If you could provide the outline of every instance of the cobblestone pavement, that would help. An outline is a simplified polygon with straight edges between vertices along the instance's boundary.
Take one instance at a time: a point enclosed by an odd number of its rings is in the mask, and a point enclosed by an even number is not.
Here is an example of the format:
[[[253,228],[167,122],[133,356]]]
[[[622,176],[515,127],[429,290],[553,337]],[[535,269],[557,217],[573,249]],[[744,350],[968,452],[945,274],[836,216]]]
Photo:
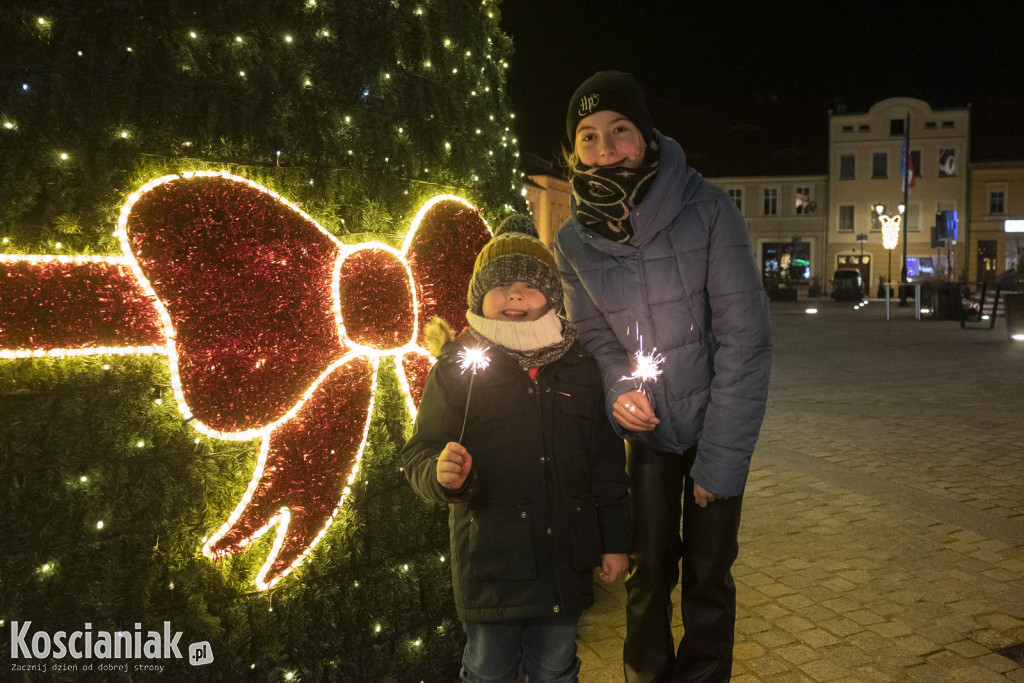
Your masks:
[[[912,308],[895,308],[887,322],[884,301],[855,309],[853,304],[813,301],[819,312],[809,316],[806,303],[773,303],[776,342],[769,405],[745,495],[739,558],[734,568],[738,603],[733,681],[1024,681],[1024,343],[1009,342],[1001,318],[993,329],[961,329],[954,321],[914,320]],[[625,627],[623,583],[607,587],[597,581],[597,603],[582,618],[578,639],[583,683],[621,682],[621,650]]]

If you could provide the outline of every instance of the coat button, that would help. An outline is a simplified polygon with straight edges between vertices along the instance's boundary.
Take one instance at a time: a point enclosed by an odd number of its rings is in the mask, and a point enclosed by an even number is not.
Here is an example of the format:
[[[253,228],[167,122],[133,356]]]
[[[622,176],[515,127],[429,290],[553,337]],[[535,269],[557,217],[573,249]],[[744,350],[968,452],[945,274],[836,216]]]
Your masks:
[[[557,613],[561,610],[560,609],[559,605],[554,605],[553,607],[553,611],[556,613]]]
[[[553,534],[553,529],[551,528],[547,528],[545,532],[549,535]]]
[[[522,512],[521,513],[521,518],[525,518],[527,517],[527,513],[524,511]]]
[[[534,393],[534,389],[532,387],[528,389],[528,394],[532,394]]]
[[[552,391],[550,387],[546,387],[545,389],[545,393],[550,393]]]

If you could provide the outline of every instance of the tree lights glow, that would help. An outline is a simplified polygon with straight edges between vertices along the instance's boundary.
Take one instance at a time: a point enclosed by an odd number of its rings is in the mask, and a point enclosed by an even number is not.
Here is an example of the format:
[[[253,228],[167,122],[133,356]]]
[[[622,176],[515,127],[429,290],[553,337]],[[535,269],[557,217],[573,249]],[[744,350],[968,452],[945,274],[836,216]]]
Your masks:
[[[459,194],[497,219],[522,206],[512,144],[504,145],[511,117],[500,65],[512,42],[475,2],[439,9],[426,2],[341,3],[292,0],[267,11],[228,13],[206,2],[179,13],[145,0],[128,12],[114,4],[11,0],[3,14],[10,26],[0,122],[0,250],[17,254],[0,262],[0,358],[7,421],[5,467],[26,485],[11,488],[4,581],[16,587],[7,609],[61,623],[160,616],[187,624],[220,654],[209,669],[213,679],[311,677],[350,680],[448,679],[458,647],[441,512],[420,506],[399,468],[398,452],[432,361],[418,350],[424,316],[439,314],[459,326],[467,303],[448,254],[473,251],[474,210],[455,200],[438,202],[424,217],[410,248],[404,244],[414,215],[435,193]],[[227,255],[191,232],[153,232],[157,223],[202,206],[171,187],[211,182],[183,176],[192,171],[226,171],[272,189],[319,221],[336,241],[297,219],[299,238],[276,226],[271,240],[222,226]],[[131,213],[148,235],[133,254],[154,292],[144,291],[114,229],[129,194],[150,179],[179,175],[140,196]],[[299,215],[291,206],[223,179],[191,194],[208,199],[222,190],[263,218]],[[171,345],[189,418],[182,412],[170,375]],[[227,203],[204,215],[239,219],[244,207]],[[216,435],[255,430],[253,441],[223,440]],[[223,530],[222,538],[209,560],[201,551]],[[14,286],[43,298],[10,297]],[[170,329],[158,310],[158,299],[171,317]],[[195,261],[185,246],[203,243]],[[265,571],[271,550],[280,560]]]

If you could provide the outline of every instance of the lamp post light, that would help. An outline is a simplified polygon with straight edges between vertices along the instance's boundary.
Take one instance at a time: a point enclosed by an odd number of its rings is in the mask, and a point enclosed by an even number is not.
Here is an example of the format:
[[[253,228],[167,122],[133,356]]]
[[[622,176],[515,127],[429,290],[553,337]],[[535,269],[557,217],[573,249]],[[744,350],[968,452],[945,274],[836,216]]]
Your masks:
[[[881,223],[881,228],[884,248],[888,251],[889,256],[888,261],[888,279],[891,284],[891,257],[892,251],[899,243],[900,230],[905,209],[905,205],[901,204],[898,207],[898,214],[888,216],[885,212],[885,206],[879,203],[874,206],[876,212]]]

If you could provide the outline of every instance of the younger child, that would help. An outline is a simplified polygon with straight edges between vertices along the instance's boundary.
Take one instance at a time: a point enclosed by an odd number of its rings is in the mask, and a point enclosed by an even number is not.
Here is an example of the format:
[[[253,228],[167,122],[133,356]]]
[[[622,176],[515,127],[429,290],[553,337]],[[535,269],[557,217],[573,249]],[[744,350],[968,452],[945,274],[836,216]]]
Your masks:
[[[532,682],[577,680],[580,666],[574,639],[581,611],[593,603],[593,568],[601,567],[601,579],[612,583],[626,570],[630,526],[628,490],[623,444],[606,418],[601,374],[592,356],[576,341],[575,327],[557,315],[564,297],[554,257],[536,236],[531,220],[517,216],[506,220],[478,256],[468,294],[468,328],[456,340],[441,320],[432,321],[433,353],[440,356],[428,378],[413,434],[402,453],[406,474],[419,496],[450,505],[449,522],[455,602],[467,636],[461,671],[461,681],[514,681],[520,671]],[[486,349],[490,364],[476,373],[461,368],[459,352],[468,349]]]

